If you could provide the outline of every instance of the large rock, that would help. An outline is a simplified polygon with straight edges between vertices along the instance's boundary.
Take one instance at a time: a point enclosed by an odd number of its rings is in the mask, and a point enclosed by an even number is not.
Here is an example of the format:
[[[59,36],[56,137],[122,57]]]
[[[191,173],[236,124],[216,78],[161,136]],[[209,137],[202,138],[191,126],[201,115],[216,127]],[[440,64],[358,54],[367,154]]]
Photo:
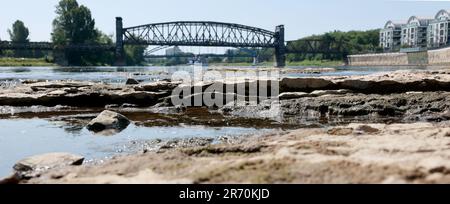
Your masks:
[[[316,96],[316,97],[320,96],[329,95],[341,95],[349,93],[351,93],[351,91],[349,90],[341,89],[339,90],[318,90],[311,92],[310,96]]]
[[[153,92],[166,91],[170,91],[176,88],[182,82],[172,82],[164,81],[160,81],[158,82],[154,82],[141,85],[137,86],[134,87],[135,91],[140,91]]]
[[[101,113],[87,125],[88,130],[95,132],[100,132],[106,130],[112,129],[121,130],[125,129],[130,123],[129,119],[128,119],[124,116],[118,113],[106,110]]]
[[[72,165],[81,165],[84,160],[83,156],[76,155],[68,153],[50,153],[46,154],[38,155],[29,157],[19,161],[14,165],[13,169],[17,172],[24,174],[30,174],[30,172],[36,172],[43,171],[57,167],[67,166]]]
[[[0,178],[0,185],[7,184],[19,184],[22,178],[21,179],[20,174],[16,173],[14,173],[6,177],[2,178]]]
[[[280,85],[281,89],[280,92],[307,92],[316,90],[320,90],[335,89],[335,84],[331,81],[326,79],[318,78],[285,78],[281,80]]]
[[[303,92],[285,92],[287,93],[283,93],[279,95],[279,99],[282,100],[296,99],[306,97],[308,97],[310,94]]]
[[[128,78],[126,82],[126,85],[136,85],[141,83],[135,79],[131,78]]]

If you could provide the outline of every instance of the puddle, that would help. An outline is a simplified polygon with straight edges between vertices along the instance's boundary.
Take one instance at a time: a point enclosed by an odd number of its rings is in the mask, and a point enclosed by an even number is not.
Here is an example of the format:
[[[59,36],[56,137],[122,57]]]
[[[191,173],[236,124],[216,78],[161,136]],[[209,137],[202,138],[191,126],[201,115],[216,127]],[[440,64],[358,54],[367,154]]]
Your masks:
[[[74,126],[67,126],[66,122],[51,121],[43,119],[1,119],[0,124],[0,177],[8,175],[11,171],[14,164],[19,160],[26,157],[38,154],[53,152],[66,152],[78,154],[85,156],[87,160],[99,160],[116,155],[127,153],[132,153],[126,148],[133,144],[140,141],[146,141],[159,139],[163,140],[176,139],[201,138],[208,138],[217,139],[223,136],[235,136],[257,134],[270,131],[270,129],[244,128],[238,127],[221,127],[189,126],[153,127],[137,126],[133,124],[123,131],[113,136],[106,136],[96,135],[88,131],[86,128]]]

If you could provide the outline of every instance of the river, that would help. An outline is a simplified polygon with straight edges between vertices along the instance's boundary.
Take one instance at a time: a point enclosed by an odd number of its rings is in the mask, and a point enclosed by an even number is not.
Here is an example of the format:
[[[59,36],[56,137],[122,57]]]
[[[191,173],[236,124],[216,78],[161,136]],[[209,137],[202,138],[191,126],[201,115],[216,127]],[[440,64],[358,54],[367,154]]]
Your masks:
[[[171,78],[172,74],[178,71],[192,71],[192,66],[176,66],[174,67],[98,67],[4,67],[0,68],[0,81],[7,81],[31,79],[34,80],[71,80],[88,81],[114,83],[124,83],[128,77],[132,77],[138,80],[145,81],[154,81]],[[340,76],[363,75],[372,74],[378,72],[390,71],[408,69],[427,69],[427,67],[405,67],[351,67],[341,66],[339,67],[332,67],[337,71],[312,74],[307,74],[300,72],[295,72],[296,69],[300,71],[308,67],[288,67],[295,71],[286,73],[281,76],[288,77],[299,77],[322,76]],[[243,69],[258,70],[254,67],[239,67]]]

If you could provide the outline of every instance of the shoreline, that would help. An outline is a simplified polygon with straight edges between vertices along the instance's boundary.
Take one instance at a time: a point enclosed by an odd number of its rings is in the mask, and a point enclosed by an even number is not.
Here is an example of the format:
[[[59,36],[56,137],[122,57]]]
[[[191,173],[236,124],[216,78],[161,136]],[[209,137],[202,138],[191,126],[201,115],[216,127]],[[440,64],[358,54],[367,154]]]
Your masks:
[[[0,67],[27,67],[25,66],[34,67],[47,66],[54,67],[58,67],[60,66],[52,62],[48,62],[43,58],[13,58],[9,57],[5,58],[0,57]],[[286,62],[286,66],[312,66],[316,67],[325,66],[342,66],[345,64],[341,61],[316,61],[304,60],[306,61],[292,62]],[[255,66],[251,63],[211,63],[210,66],[236,67],[237,66]],[[270,67],[273,66],[274,62],[263,62],[256,65],[257,66],[266,66]],[[146,65],[140,65],[143,66],[148,66]],[[163,65],[157,65],[160,66],[165,66]],[[85,66],[88,67],[90,66]]]
[[[37,67],[48,66],[52,67],[56,66],[56,64],[49,62],[48,62],[43,58],[0,58],[0,67]]]

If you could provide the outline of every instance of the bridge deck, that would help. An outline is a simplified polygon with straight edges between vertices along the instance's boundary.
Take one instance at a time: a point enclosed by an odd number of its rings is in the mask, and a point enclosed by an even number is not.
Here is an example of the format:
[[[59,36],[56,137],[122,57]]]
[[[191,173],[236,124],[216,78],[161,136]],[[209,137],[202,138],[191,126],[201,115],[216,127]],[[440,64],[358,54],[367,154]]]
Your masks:
[[[20,43],[16,43],[8,41],[0,41],[0,50],[49,50],[47,51],[55,50],[64,50],[87,51],[114,51],[116,47],[114,44],[81,44],[75,45],[57,46],[54,44],[50,42],[36,42]]]

